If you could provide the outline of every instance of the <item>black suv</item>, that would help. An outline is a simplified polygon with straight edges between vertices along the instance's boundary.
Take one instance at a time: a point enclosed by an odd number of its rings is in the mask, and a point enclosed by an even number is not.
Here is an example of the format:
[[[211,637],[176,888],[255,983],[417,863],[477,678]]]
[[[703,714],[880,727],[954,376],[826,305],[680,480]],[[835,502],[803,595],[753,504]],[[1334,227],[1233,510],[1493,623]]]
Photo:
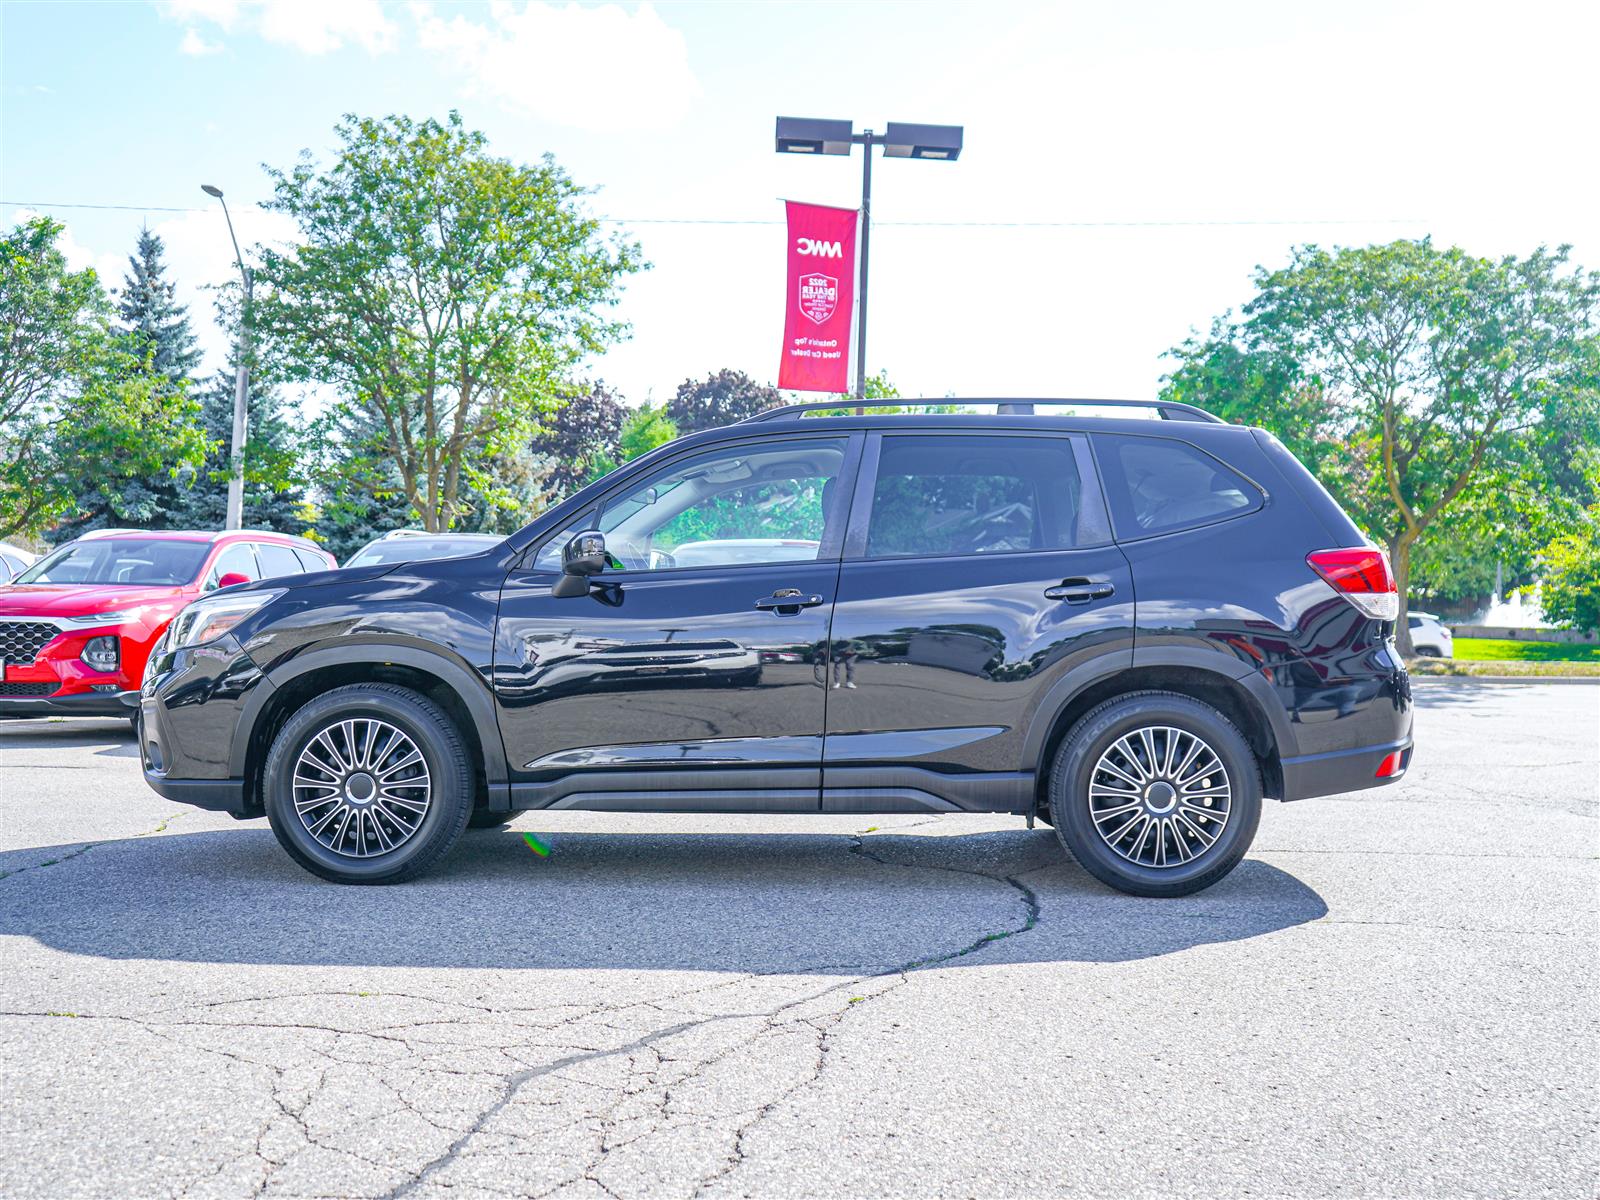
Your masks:
[[[1264,796],[1290,800],[1388,784],[1406,771],[1412,747],[1409,681],[1391,639],[1399,601],[1388,564],[1301,464],[1269,435],[1182,405],[1059,401],[941,402],[920,413],[801,404],[670,443],[594,483],[501,543],[469,557],[346,569],[231,588],[188,606],[151,656],[141,695],[145,778],[162,796],[247,818],[266,815],[285,850],[308,870],[334,881],[378,884],[416,876],[447,852],[468,825],[494,825],[525,809],[738,813],[1009,813],[1049,822],[1085,869],[1116,888],[1151,897],[1187,894],[1221,879],[1249,849]]]

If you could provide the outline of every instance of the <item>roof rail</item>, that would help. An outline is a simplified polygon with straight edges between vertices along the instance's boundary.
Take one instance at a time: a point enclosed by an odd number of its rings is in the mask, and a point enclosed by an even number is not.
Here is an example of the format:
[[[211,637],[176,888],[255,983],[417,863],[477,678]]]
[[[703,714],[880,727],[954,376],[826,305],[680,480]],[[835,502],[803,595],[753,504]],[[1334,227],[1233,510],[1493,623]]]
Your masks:
[[[287,533],[267,527],[240,527],[238,528],[218,530],[211,533],[211,538],[213,542],[222,537],[230,535],[269,535],[273,537],[286,539],[299,545],[318,550],[326,549],[312,539],[297,534]]]
[[[1127,408],[1154,410],[1162,419],[1214,423],[1225,423],[1223,419],[1199,407],[1182,402],[1097,399],[1012,398],[966,399],[948,397],[937,399],[890,400],[862,402],[852,399],[798,403],[768,409],[744,419],[743,424],[803,415],[812,412],[851,410],[858,414],[870,409],[988,405],[994,405],[998,415],[1036,415],[1036,406]]]

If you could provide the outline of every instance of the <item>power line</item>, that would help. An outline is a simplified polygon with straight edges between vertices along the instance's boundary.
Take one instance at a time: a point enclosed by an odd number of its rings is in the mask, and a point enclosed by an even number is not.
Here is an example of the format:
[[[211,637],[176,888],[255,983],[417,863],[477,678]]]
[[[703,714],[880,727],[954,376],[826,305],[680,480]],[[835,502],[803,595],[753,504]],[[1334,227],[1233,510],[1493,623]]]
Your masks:
[[[940,228],[1009,228],[1014,229],[1087,228],[1244,227],[1302,226],[1405,225],[1427,224],[1426,218],[1408,218],[1280,219],[1175,219],[1132,221],[908,221],[876,220],[873,227]],[[598,217],[598,223],[630,225],[778,226],[785,223],[779,219]],[[53,202],[27,202],[0,200],[0,205],[34,209],[63,209],[109,211],[192,213],[213,212],[211,208]],[[264,211],[260,205],[244,206]]]

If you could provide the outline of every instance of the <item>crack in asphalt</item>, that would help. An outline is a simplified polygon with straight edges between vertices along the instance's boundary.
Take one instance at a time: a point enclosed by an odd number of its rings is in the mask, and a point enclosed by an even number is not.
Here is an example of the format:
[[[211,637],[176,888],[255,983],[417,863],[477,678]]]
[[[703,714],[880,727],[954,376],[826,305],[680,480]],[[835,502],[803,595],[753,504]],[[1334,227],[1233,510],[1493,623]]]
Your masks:
[[[127,838],[109,839],[84,843],[74,850],[55,858],[0,872],[0,881],[31,871],[61,864],[80,857],[99,846],[157,835],[165,831],[172,822],[180,817],[189,815],[192,810],[180,809],[165,816],[158,825],[151,829],[131,834]]]
[[[855,963],[799,965],[699,983],[620,1003],[503,1006],[409,991],[304,990],[167,1005],[145,1014],[2,1012],[21,1019],[60,1016],[128,1024],[182,1051],[213,1055],[259,1079],[267,1106],[252,1139],[176,1189],[178,1196],[205,1189],[231,1170],[245,1170],[254,1196],[263,1195],[296,1157],[315,1148],[402,1180],[375,1195],[396,1200],[422,1189],[454,1186],[441,1176],[464,1157],[497,1151],[474,1149],[473,1142],[538,1080],[557,1078],[613,1097],[538,1135],[593,1126],[593,1143],[576,1171],[566,1170],[542,1196],[583,1181],[619,1199],[621,1194],[605,1177],[608,1157],[660,1132],[697,1127],[715,1131],[735,1120],[721,1161],[686,1190],[697,1197],[716,1187],[746,1161],[750,1135],[779,1108],[821,1080],[840,1027],[850,1013],[908,984],[914,973],[954,961],[1037,927],[1043,910],[1037,893],[1018,874],[1003,874],[972,867],[898,861],[868,843],[875,828],[851,835],[848,853],[888,869],[943,872],[1006,885],[1021,905],[1020,919],[950,949],[870,971]],[[772,1039],[814,1038],[800,1074],[754,1105],[709,1113],[681,1106],[685,1090],[721,1065]],[[270,1019],[238,1009],[330,1000],[347,1003],[371,997],[403,999],[425,1007],[415,1018],[365,1028],[317,1019]],[[371,1121],[412,1118],[450,1140],[437,1154],[413,1169],[350,1149],[348,1139]],[[464,1120],[451,1121],[414,1100],[416,1080],[432,1075],[497,1082],[489,1102],[460,1111]],[[343,1068],[341,1083],[362,1077],[382,1089],[381,1113],[363,1111],[338,1124],[313,1126],[307,1115],[330,1086],[335,1068]],[[298,1034],[295,1049],[313,1060],[286,1065],[188,1036],[204,1031],[250,1029]],[[781,1002],[723,1012],[692,1011],[730,989],[823,972],[838,972],[833,983],[787,994]],[[746,1022],[753,1028],[700,1056],[677,1057],[669,1051],[673,1040],[699,1030]],[[569,1074],[575,1067],[620,1058],[627,1060],[624,1083],[592,1083]],[[483,1052],[526,1064],[517,1069],[464,1069],[448,1060],[461,1052]],[[567,1051],[544,1062],[528,1062],[526,1034],[553,1035],[551,1046]],[[631,1013],[656,1013],[677,1021],[641,1032],[613,1023]],[[423,1035],[482,1029],[492,1019],[503,1044]],[[395,1055],[370,1060],[341,1053],[341,1046],[394,1047]],[[603,1031],[637,1034],[614,1046],[593,1035]],[[894,835],[938,821],[934,818],[883,830]],[[568,1029],[587,1045],[556,1040]],[[817,1013],[804,1010],[832,999],[833,1007]],[[171,817],[143,835],[163,832]],[[514,1145],[525,1135],[510,1132]]]

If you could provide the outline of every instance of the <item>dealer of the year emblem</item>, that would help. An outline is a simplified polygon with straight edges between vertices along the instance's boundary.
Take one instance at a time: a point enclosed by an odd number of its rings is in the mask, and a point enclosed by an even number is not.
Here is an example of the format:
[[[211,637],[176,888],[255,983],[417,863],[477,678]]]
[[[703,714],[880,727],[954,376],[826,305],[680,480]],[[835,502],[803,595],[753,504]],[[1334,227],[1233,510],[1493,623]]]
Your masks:
[[[817,324],[823,324],[834,314],[838,297],[838,282],[836,278],[814,273],[799,278],[799,309],[802,314]]]

